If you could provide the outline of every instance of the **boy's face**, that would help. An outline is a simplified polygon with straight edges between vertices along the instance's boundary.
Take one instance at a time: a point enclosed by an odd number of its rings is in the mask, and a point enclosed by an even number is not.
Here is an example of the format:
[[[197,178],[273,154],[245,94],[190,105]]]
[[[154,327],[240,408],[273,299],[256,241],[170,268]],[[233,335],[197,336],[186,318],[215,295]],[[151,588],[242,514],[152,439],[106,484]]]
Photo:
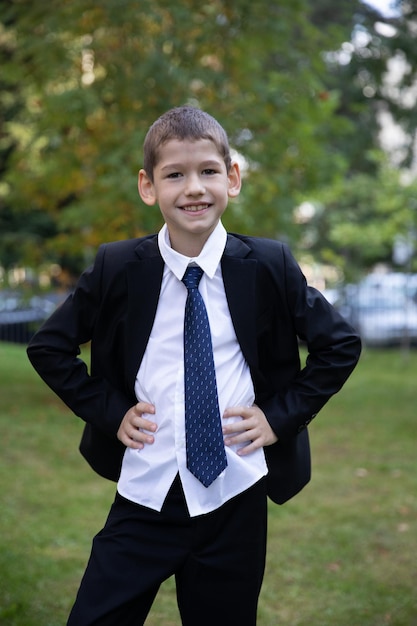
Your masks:
[[[233,164],[228,174],[225,164],[214,143],[207,139],[195,140],[170,140],[160,147],[159,158],[154,170],[154,179],[152,183],[144,170],[139,171],[138,189],[142,200],[149,205],[158,204],[168,228],[172,248],[187,256],[197,256],[217,224],[227,205],[229,197],[235,197],[240,193],[241,182],[238,164]]]

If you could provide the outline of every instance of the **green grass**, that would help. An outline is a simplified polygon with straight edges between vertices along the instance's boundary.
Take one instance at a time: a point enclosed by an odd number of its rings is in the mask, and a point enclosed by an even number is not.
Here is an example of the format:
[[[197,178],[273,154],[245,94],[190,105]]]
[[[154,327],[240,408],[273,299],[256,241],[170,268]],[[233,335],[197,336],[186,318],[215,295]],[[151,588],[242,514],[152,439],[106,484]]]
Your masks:
[[[365,351],[359,365],[341,393],[331,400],[310,428],[313,453],[313,480],[301,494],[282,507],[270,505],[267,571],[260,601],[258,626],[417,626],[417,384],[417,351],[406,357],[398,351]],[[82,459],[77,449],[82,426],[40,381],[27,361],[24,348],[0,343],[1,410],[0,419],[1,462],[0,467],[0,487],[2,498],[0,517],[0,625],[5,626],[62,626],[65,622],[88,556],[92,537],[101,528],[114,495],[114,485],[95,476]],[[179,624],[173,581],[169,580],[163,585],[147,622],[147,626],[174,626]]]

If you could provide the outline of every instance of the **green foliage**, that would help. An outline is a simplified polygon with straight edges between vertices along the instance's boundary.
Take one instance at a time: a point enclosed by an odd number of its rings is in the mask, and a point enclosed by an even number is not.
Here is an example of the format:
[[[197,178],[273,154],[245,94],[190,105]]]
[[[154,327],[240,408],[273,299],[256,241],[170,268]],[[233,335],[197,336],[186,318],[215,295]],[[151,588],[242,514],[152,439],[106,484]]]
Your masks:
[[[370,187],[381,184],[380,162],[371,156],[378,145],[378,112],[382,105],[390,109],[407,130],[410,147],[417,122],[414,108],[404,106],[398,95],[406,94],[415,77],[415,45],[411,45],[414,10],[407,5],[399,18],[385,18],[359,1],[308,0],[212,2],[148,0],[138,3],[116,0],[78,0],[43,3],[9,0],[2,10],[0,26],[0,58],[2,62],[0,114],[4,122],[0,142],[0,253],[1,265],[8,267],[21,263],[57,262],[78,274],[101,241],[137,236],[157,230],[162,225],[159,211],[142,205],[137,194],[136,176],[142,160],[141,145],[149,125],[167,108],[188,102],[208,110],[227,128],[233,147],[245,158],[247,166],[242,194],[225,215],[225,225],[231,230],[284,239],[303,250],[304,231],[294,219],[294,208],[303,200],[330,197],[331,232],[326,230],[327,220],[321,222],[320,235],[325,243],[322,256],[344,261],[354,235],[352,227],[365,221],[365,214],[356,215],[346,228],[346,205],[344,192],[355,175],[368,175]],[[383,77],[390,60],[399,50],[410,64],[395,95],[384,88]],[[374,243],[375,254],[362,257],[367,264],[381,253],[386,256],[387,244]],[[366,36],[362,44],[352,49],[351,36],[359,31]],[[394,36],[379,33],[381,21],[396,28]],[[348,210],[356,211],[354,198]]]
[[[300,253],[308,252],[317,259],[340,268],[345,279],[355,279],[378,263],[392,264],[393,246],[398,235],[416,241],[417,229],[415,167],[416,160],[415,149],[416,118],[415,97],[410,86],[416,83],[417,57],[411,32],[415,26],[416,14],[415,3],[395,1],[391,5],[397,8],[397,13],[388,17],[365,5],[357,12],[351,41],[347,41],[336,51],[326,53],[329,71],[325,78],[329,90],[336,90],[340,97],[334,114],[345,123],[345,133],[331,133],[330,140],[334,154],[342,154],[347,165],[344,175],[303,198],[315,204],[316,211],[313,219],[301,227]],[[414,169],[407,176],[385,157],[380,150],[381,113],[390,113],[393,119],[405,132],[403,143],[396,152],[394,162],[404,167],[413,165]],[[318,14],[329,19],[330,6],[326,0],[321,0]],[[347,19],[348,12],[339,18]],[[412,270],[417,270],[415,259]],[[391,138],[397,133],[391,129]]]
[[[399,351],[371,351],[367,350],[345,388],[324,408],[311,427],[313,466],[312,482],[297,496],[281,508],[271,504],[269,511],[269,544],[266,575],[259,606],[258,626],[374,626],[379,625],[402,626],[414,624],[416,615],[415,572],[417,497],[417,479],[415,469],[416,422],[415,418],[417,353],[403,354]],[[92,537],[102,526],[114,495],[114,485],[94,475],[77,451],[82,423],[70,413],[40,380],[29,364],[23,347],[0,343],[0,371],[2,406],[0,421],[0,438],[2,442],[2,462],[0,466],[0,488],[3,495],[0,522],[0,565],[2,576],[0,591],[0,623],[4,626],[58,626],[64,624],[88,558]],[[174,584],[171,578],[163,586],[147,621],[148,626],[179,625]]]
[[[155,230],[161,223],[159,212],[140,206],[136,188],[136,174],[141,164],[141,144],[147,128],[158,115],[169,108],[189,101],[212,112],[226,126],[234,146],[244,155],[250,165],[242,198],[230,211],[229,227],[270,236],[284,233],[291,238],[296,236],[290,216],[296,195],[328,181],[340,170],[341,159],[334,159],[326,148],[326,131],[338,132],[337,121],[331,117],[338,99],[324,94],[322,83],[325,66],[321,53],[324,47],[337,45],[349,31],[334,31],[331,36],[311,23],[307,0],[278,3],[239,1],[231,5],[220,0],[208,3],[187,0],[174,5],[165,1],[132,3],[109,0],[97,3],[75,0],[70,3],[56,1],[47,5],[11,1],[4,21],[11,48],[8,76],[19,88],[25,107],[7,128],[16,145],[7,179],[9,186],[7,202],[14,210],[21,205],[50,216],[57,230],[53,238],[40,236],[42,253],[48,258],[62,255],[64,250],[79,258],[103,240],[134,236]],[[29,227],[39,235],[38,226],[29,219]]]
[[[378,263],[392,264],[393,255],[393,243],[397,235],[401,234],[406,237],[412,234],[417,227],[417,186],[415,182],[407,184],[401,181],[401,173],[389,166],[386,160],[378,154],[374,155],[377,175],[372,176],[366,173],[355,173],[350,177],[341,178],[332,185],[325,188],[316,198],[314,217],[306,224],[301,226],[304,233],[299,245],[303,252],[309,251],[318,260],[342,268],[344,276],[351,281],[357,279],[363,272]]]

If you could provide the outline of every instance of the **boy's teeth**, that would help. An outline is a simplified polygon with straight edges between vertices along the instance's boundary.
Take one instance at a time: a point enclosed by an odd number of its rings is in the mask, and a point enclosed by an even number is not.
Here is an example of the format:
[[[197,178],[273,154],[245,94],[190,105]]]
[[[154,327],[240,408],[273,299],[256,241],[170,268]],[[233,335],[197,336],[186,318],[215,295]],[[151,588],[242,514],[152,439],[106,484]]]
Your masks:
[[[207,208],[208,205],[207,204],[203,204],[201,205],[195,206],[191,206],[185,207],[185,210],[188,211],[196,212],[204,209]]]

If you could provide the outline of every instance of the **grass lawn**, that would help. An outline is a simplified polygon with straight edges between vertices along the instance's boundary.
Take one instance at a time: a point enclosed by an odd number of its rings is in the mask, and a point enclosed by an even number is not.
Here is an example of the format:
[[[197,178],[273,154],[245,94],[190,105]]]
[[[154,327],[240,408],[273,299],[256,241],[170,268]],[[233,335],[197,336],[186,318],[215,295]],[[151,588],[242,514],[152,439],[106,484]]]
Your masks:
[[[301,494],[282,507],[270,504],[267,570],[259,607],[258,626],[417,626],[417,350],[406,357],[399,351],[373,351],[367,350],[342,392],[332,399],[310,428],[313,456],[313,480]],[[0,625],[5,626],[64,626],[89,553],[92,536],[101,528],[114,494],[114,485],[95,476],[77,452],[82,426],[42,383],[30,366],[23,347],[0,343],[0,439],[1,443],[0,490],[2,497],[0,520]],[[161,589],[146,626],[179,626],[173,581],[169,579]]]

